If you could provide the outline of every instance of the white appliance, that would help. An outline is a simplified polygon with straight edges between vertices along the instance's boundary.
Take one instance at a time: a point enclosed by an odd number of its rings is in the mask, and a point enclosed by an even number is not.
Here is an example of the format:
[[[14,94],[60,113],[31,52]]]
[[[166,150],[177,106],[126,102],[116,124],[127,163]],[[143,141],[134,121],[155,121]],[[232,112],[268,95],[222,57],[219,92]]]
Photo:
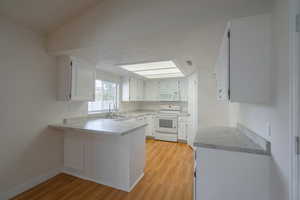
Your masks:
[[[181,107],[180,106],[168,105],[161,105],[160,107],[160,111],[158,115],[155,120],[155,131],[154,138],[158,140],[171,141],[176,142],[178,138],[178,115],[179,115],[181,111]]]

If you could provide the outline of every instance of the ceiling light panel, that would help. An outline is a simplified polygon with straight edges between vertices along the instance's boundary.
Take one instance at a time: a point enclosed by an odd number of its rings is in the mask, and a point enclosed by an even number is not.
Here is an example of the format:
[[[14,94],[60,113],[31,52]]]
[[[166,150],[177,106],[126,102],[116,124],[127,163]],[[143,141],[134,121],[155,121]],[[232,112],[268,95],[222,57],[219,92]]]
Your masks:
[[[184,75],[175,64],[173,61],[163,61],[159,62],[153,62],[136,64],[120,65],[120,67],[126,70],[134,73],[149,79],[160,78],[182,77],[184,77]]]
[[[129,71],[135,72],[136,71],[150,70],[155,69],[175,68],[177,68],[173,61],[159,61],[161,62],[156,62],[142,63],[138,64],[122,65],[120,67]]]
[[[146,78],[151,79],[167,78],[183,77],[184,77],[184,74],[180,73],[175,73],[173,74],[161,74],[149,75],[145,75]]]
[[[177,73],[181,73],[179,69],[177,68],[172,68],[168,69],[164,69],[150,70],[140,71],[136,71],[135,73],[143,76],[146,75],[164,74],[170,74]]]

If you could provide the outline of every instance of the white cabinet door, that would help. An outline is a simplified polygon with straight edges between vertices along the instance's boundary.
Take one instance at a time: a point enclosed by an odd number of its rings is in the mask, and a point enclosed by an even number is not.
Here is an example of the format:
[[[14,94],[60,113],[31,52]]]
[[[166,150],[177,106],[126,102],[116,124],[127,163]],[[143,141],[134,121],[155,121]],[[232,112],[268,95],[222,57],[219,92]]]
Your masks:
[[[137,99],[138,101],[142,101],[144,98],[144,81],[140,79],[138,79],[137,82]]]
[[[220,100],[230,100],[231,102],[250,103],[269,103],[270,98],[271,54],[271,16],[267,14],[262,15],[246,17],[232,20],[228,25],[225,32],[220,49],[218,58],[216,64],[217,92],[217,98]]]
[[[159,83],[159,100],[162,101],[178,101],[179,99],[179,93],[178,80],[171,79],[168,79],[164,80],[160,80]]]
[[[130,79],[128,78],[123,78],[122,81],[122,101],[130,101],[130,93],[129,95],[130,87]]]
[[[144,96],[144,100],[147,101],[158,101],[159,97],[158,99],[159,89],[159,81],[155,80],[147,80],[146,82],[145,80]]]
[[[188,128],[188,123],[189,125],[188,118],[186,117],[179,117],[178,122],[178,139],[183,140],[187,140]]]
[[[183,122],[179,122],[178,127],[178,139],[181,140],[186,140],[186,128],[185,124],[187,124]]]
[[[82,101],[93,101],[95,97],[95,79],[96,73],[95,69],[89,66],[84,62],[80,60],[72,58],[72,85],[71,100]]]
[[[148,123],[148,126],[146,128],[146,136],[153,136],[154,124],[154,119],[152,115],[150,116],[146,116],[145,119],[146,123]]]
[[[80,59],[74,57],[66,56],[60,56],[57,58],[58,76],[58,88],[57,99],[65,101],[93,101],[95,97],[95,83],[96,71],[95,67],[90,65],[84,61]]]
[[[179,82],[179,100],[182,101],[188,101],[188,81],[185,79],[180,79]]]
[[[247,153],[227,151],[198,147],[196,151],[196,200],[255,200],[253,199],[262,200],[270,200],[270,174],[271,156],[262,155]]]
[[[228,29],[225,33],[221,46],[218,59],[217,58],[216,69],[217,89],[217,99],[220,100],[228,100],[229,98],[229,72],[229,26]]]
[[[132,101],[136,101],[136,88],[137,90],[136,85],[136,79],[132,78],[130,78],[129,81],[129,100]]]
[[[268,15],[261,15],[242,18],[231,21],[230,32],[231,30],[230,43],[230,87],[231,102],[258,103],[268,103],[270,99],[270,80],[271,72],[270,68],[271,64],[270,54],[271,50],[271,16],[267,14]]]
[[[140,79],[132,78],[124,78],[122,82],[122,100],[125,101],[142,101],[144,98],[144,81]]]

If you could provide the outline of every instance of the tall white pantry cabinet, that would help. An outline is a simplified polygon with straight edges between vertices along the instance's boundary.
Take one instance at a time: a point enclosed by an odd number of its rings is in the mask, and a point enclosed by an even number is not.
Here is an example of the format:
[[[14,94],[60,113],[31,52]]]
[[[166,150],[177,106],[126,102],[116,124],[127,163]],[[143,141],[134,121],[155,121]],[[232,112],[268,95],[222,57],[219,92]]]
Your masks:
[[[96,70],[95,66],[92,66],[83,60],[70,56],[58,56],[57,59],[57,70],[58,82],[57,95],[57,99],[63,101],[94,101],[95,97],[95,88]]]
[[[228,24],[221,45],[215,68],[217,83],[217,98],[220,100],[229,100],[230,102],[253,103],[265,104],[269,102],[270,96],[270,85],[271,61],[271,14],[264,14],[262,15],[253,16],[230,20]]]

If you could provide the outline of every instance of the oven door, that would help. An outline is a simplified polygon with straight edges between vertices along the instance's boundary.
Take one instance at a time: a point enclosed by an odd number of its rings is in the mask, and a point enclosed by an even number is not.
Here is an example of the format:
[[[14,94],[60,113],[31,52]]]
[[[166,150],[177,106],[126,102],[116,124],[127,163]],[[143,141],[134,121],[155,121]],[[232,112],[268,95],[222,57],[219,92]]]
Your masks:
[[[157,132],[168,133],[175,133],[179,132],[177,130],[177,118],[173,117],[172,118],[168,117],[157,117],[156,120],[156,130]]]

